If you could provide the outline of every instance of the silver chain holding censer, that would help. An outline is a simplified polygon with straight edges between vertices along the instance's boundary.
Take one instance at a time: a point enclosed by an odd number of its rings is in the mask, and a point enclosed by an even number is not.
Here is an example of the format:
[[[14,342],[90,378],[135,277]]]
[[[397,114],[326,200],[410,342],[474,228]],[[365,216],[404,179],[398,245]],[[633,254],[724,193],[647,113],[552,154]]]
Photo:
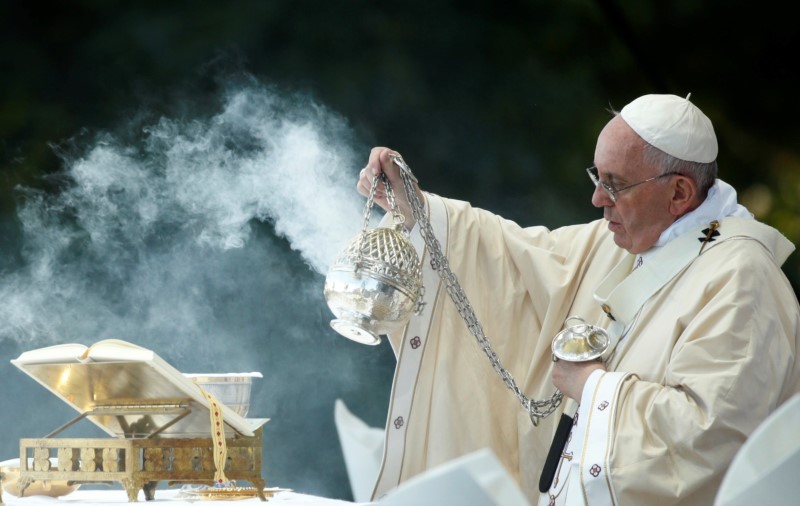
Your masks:
[[[400,155],[392,154],[391,159],[400,169],[400,174],[413,216],[419,226],[422,237],[430,252],[432,267],[446,284],[447,291],[472,335],[488,358],[493,368],[528,413],[534,426],[538,426],[540,420],[552,414],[562,404],[563,394],[557,390],[549,400],[534,400],[527,397],[521,390],[510,373],[502,365],[488,338],[482,328],[467,297],[449,266],[449,262],[443,253],[439,242],[435,235],[414,187],[417,180]],[[392,201],[392,210],[396,209],[396,204]],[[387,190],[387,195],[393,193]]]

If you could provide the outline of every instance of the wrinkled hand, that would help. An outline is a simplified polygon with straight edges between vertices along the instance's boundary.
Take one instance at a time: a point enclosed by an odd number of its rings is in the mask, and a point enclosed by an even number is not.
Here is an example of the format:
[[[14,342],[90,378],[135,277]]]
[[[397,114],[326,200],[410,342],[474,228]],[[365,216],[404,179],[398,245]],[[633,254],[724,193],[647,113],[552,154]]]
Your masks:
[[[391,155],[400,153],[385,147],[376,147],[371,150],[368,162],[365,168],[361,170],[357,184],[357,190],[361,195],[368,196],[372,187],[373,178],[381,173],[385,174],[393,190],[398,208],[405,218],[405,227],[410,230],[415,223],[400,174],[400,168],[391,160]],[[383,185],[379,180],[379,185],[375,192],[374,202],[388,212],[391,208]],[[414,185],[420,202],[424,202],[424,198],[418,186]]]
[[[591,373],[597,370],[606,370],[605,365],[600,361],[572,362],[560,360],[553,365],[552,378],[553,383],[565,396],[580,402],[581,397],[586,382]]]

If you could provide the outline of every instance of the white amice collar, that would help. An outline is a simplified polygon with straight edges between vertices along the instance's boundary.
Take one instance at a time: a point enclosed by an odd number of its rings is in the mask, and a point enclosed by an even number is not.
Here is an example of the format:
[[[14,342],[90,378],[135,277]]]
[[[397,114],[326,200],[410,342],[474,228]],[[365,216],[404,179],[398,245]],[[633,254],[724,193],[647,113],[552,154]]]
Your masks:
[[[716,179],[714,184],[709,190],[705,201],[696,209],[688,213],[677,220],[664,231],[654,245],[641,255],[645,259],[658,248],[666,244],[675,238],[700,225],[731,216],[747,219],[753,219],[753,215],[743,206],[738,203],[736,190],[730,185],[720,179]]]

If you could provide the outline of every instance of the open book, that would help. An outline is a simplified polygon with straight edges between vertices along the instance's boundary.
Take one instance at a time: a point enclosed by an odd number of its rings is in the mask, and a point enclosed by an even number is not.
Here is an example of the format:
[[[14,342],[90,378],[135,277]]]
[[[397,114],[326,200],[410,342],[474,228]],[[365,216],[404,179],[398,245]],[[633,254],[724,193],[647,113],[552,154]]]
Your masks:
[[[77,343],[60,344],[24,352],[11,363],[21,364],[68,363],[74,361],[82,362],[99,361],[112,361],[127,360],[144,361],[153,360],[156,355],[153,351],[122,340],[112,339],[107,339],[88,346]]]
[[[211,404],[198,385],[162,359],[153,351],[122,340],[109,339],[87,346],[75,343],[56,345],[24,352],[12,363],[43,386],[112,436],[121,437],[147,437],[157,433],[159,437],[210,437],[211,431],[210,411]],[[245,419],[223,404],[217,403],[222,414],[227,438],[235,432],[244,436],[253,436],[255,430],[268,420],[262,419]]]

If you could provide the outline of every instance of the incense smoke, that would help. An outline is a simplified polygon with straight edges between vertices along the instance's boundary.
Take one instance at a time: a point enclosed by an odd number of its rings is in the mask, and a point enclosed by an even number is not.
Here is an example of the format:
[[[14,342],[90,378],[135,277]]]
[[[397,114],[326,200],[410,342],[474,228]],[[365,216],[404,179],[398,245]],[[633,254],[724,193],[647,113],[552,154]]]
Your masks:
[[[292,107],[262,87],[229,92],[220,113],[205,120],[182,121],[165,118],[145,128],[143,146],[124,146],[109,136],[100,139],[83,157],[68,161],[64,174],[68,187],[56,196],[30,192],[19,214],[24,231],[26,268],[3,279],[0,289],[0,337],[35,344],[67,339],[140,338],[142,326],[152,333],[174,336],[179,329],[195,335],[214,321],[213,309],[207,306],[210,286],[237,280],[216,279],[220,266],[237,257],[229,251],[244,248],[254,235],[258,221],[267,222],[316,272],[324,274],[335,253],[358,231],[363,203],[353,191],[358,161],[344,141],[348,136],[344,122],[315,104],[297,104]],[[253,270],[275,268],[266,250],[263,259],[251,258]],[[162,310],[168,311],[174,321],[168,323]]]

